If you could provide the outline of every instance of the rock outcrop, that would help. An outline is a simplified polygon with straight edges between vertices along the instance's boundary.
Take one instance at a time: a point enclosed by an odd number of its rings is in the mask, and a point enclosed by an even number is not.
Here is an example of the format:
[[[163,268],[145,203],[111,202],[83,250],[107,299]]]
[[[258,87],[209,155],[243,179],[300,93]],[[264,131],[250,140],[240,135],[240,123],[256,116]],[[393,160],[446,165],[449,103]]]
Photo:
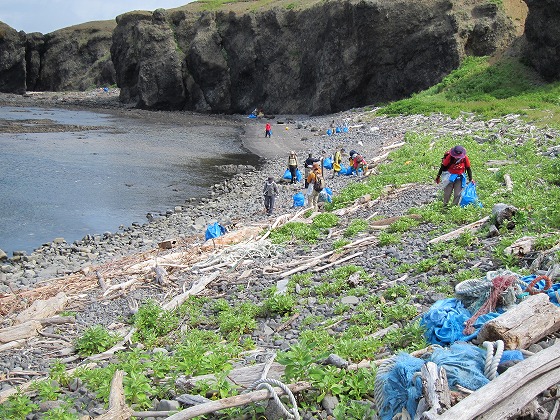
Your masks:
[[[28,90],[55,91],[85,90],[91,87],[113,85],[116,80],[114,67],[110,57],[110,52],[112,33],[115,24],[108,24],[104,22],[91,22],[88,24],[75,26],[63,29],[44,35],[43,43],[38,51],[40,58],[40,71],[36,80],[28,80]],[[28,62],[28,68],[32,66],[32,62]]]
[[[0,22],[0,92],[18,93],[19,94],[25,93],[26,88],[25,81],[26,76],[25,53],[25,34],[17,31],[4,23]]]
[[[545,79],[552,80],[556,80],[560,79],[560,3],[555,0],[525,0],[528,6],[529,11],[525,26],[525,34],[529,45],[526,55],[529,62]]]
[[[110,55],[110,48],[112,40],[112,34],[116,22],[92,22],[63,29],[48,34],[16,32],[13,28],[0,22],[0,92],[23,94],[29,90],[52,91],[80,91],[96,86],[108,86],[116,83],[115,71]]]
[[[312,114],[332,113],[353,107],[399,99],[433,85],[458,66],[466,54],[489,55],[508,45],[514,37],[514,28],[511,22],[497,6],[482,0],[393,0],[361,1],[342,1],[320,2],[301,10],[278,8],[240,13],[231,11],[195,12],[180,10],[167,13],[158,9],[153,14],[133,12],[118,16],[111,52],[123,101],[139,107],[158,109],[184,109],[202,112],[227,113],[245,113],[257,107],[271,113]]]

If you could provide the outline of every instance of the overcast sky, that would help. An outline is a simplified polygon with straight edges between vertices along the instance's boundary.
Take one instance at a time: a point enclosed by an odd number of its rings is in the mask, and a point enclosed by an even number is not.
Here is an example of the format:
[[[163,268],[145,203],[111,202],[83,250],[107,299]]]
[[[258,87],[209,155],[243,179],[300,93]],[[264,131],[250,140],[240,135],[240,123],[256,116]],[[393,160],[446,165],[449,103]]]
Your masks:
[[[114,19],[117,15],[134,10],[147,10],[152,11],[158,8],[172,8],[184,5],[195,0],[0,0],[0,20],[18,31],[22,30],[28,33],[34,32],[49,33],[59,29],[78,24],[91,21]]]

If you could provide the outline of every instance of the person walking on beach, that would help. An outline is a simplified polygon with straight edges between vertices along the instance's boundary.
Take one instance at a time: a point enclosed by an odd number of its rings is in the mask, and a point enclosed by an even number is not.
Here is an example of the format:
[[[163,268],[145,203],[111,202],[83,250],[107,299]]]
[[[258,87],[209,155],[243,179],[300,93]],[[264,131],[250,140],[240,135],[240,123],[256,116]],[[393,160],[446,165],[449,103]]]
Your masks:
[[[290,170],[291,176],[291,184],[295,184],[297,183],[297,179],[298,159],[296,153],[292,150],[289,155],[288,160],[288,169]]]
[[[312,170],[307,179],[308,185],[312,186],[311,190],[309,193],[309,204],[313,206],[315,212],[319,211],[318,210],[318,201],[319,195],[325,187],[325,181],[322,174],[320,165],[318,162],[314,162],[312,168]]]
[[[267,122],[265,126],[265,138],[270,138],[271,136],[271,127],[270,123]]]
[[[342,158],[343,153],[345,153],[345,148],[341,148],[335,152],[333,162],[333,177],[334,179],[335,175],[340,175],[341,168]]]
[[[435,181],[438,185],[441,181],[441,176],[443,172],[448,172],[449,176],[444,187],[443,202],[444,209],[447,207],[452,193],[453,193],[452,205],[458,205],[460,201],[462,189],[466,187],[465,171],[467,174],[469,182],[473,181],[470,161],[467,155],[466,149],[460,145],[456,145],[447,152],[443,156],[440,168],[436,177]]]
[[[313,154],[309,153],[308,157],[304,162],[304,168],[305,170],[304,175],[305,179],[305,183],[304,187],[307,188],[309,184],[307,180],[312,170],[314,163],[319,162],[319,159],[315,158],[313,158]]]
[[[268,215],[271,215],[273,212],[275,200],[279,193],[277,184],[274,181],[274,177],[268,177],[267,181],[265,181],[263,188],[264,202],[265,208]]]

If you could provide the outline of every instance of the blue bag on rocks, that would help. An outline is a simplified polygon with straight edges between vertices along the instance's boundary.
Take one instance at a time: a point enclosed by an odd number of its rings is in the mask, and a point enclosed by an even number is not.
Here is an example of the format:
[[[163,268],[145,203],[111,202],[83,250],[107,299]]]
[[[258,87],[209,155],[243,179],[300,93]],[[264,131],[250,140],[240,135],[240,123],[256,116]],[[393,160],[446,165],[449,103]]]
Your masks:
[[[283,175],[283,179],[286,179],[291,180],[292,176],[291,177],[291,173],[289,169],[286,169],[286,170]]]
[[[463,190],[461,196],[460,207],[464,207],[470,204],[478,205],[479,207],[483,207],[478,198],[476,191],[476,185],[474,182],[470,182]]]
[[[325,169],[333,170],[333,162],[331,158],[330,157],[326,157],[323,162],[323,165]]]
[[[304,194],[300,192],[300,193],[295,194],[293,197],[293,207],[303,207],[305,204],[305,199]]]
[[[217,222],[214,223],[210,225],[209,225],[205,233],[205,240],[218,237],[221,236],[227,232],[227,229],[221,225]]]
[[[299,183],[302,179],[302,175],[299,169],[297,169],[296,172],[296,179]],[[290,178],[291,180],[291,175]]]

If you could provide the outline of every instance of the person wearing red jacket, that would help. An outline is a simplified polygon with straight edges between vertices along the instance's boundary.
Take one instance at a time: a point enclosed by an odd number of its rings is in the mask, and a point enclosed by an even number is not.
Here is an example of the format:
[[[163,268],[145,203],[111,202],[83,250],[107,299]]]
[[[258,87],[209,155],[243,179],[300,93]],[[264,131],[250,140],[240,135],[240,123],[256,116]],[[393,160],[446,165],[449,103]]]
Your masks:
[[[444,171],[448,171],[449,175],[448,183],[444,187],[443,204],[446,208],[453,192],[453,205],[459,205],[462,190],[466,185],[465,171],[467,175],[469,182],[473,182],[472,176],[471,165],[465,148],[460,145],[456,145],[444,154],[441,165],[435,180],[438,185],[441,180],[441,176]]]
[[[265,139],[266,137],[270,138],[271,136],[271,127],[270,123],[266,123],[265,128]]]

